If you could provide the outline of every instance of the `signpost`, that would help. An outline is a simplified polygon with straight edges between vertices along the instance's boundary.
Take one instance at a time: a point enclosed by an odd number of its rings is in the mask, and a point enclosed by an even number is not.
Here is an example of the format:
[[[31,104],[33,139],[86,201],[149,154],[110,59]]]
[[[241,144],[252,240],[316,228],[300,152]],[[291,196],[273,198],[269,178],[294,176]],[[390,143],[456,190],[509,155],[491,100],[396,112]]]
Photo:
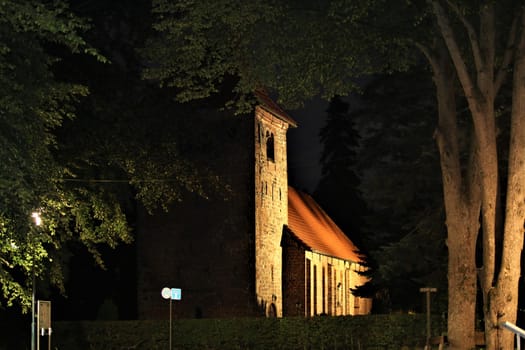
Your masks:
[[[169,299],[170,301],[169,312],[169,350],[173,349],[172,348],[172,301],[175,300],[181,300],[181,289],[177,288],[170,288],[166,287],[161,290],[161,296],[165,299]]]
[[[37,328],[38,332],[37,337],[37,350],[40,350],[40,336],[44,336],[47,330],[48,338],[48,349],[51,350],[51,331],[52,333],[51,324],[51,301],[38,300],[37,311]]]
[[[433,292],[437,292],[436,288],[427,287],[425,288],[420,288],[420,292],[425,293],[426,293],[426,303],[427,323],[427,339],[426,343],[425,350],[429,350],[430,348],[431,329],[431,325],[430,304],[430,293]]]

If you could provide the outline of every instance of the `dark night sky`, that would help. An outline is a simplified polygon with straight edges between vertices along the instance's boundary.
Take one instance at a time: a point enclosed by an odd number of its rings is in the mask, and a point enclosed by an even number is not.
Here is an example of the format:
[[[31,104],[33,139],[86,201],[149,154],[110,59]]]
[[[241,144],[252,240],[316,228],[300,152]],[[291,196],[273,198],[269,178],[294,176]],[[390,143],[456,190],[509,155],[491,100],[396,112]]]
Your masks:
[[[329,103],[317,98],[306,103],[302,109],[288,111],[289,115],[298,122],[298,127],[289,129],[288,134],[288,160],[289,184],[298,189],[303,190],[311,194],[315,189],[321,175],[320,158],[322,147],[319,141],[319,129],[324,126],[326,115],[326,111]]]

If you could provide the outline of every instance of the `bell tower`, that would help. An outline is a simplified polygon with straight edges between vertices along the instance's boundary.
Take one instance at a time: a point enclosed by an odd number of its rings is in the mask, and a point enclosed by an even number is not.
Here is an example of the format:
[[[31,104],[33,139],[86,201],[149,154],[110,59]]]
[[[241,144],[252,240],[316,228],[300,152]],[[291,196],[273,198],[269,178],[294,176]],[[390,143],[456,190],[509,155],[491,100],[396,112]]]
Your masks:
[[[255,286],[258,305],[267,317],[282,317],[282,258],[281,239],[284,227],[287,223],[288,209],[287,139],[286,134],[289,127],[295,127],[296,123],[263,92],[258,91],[256,95],[259,102],[255,110],[255,197]]]

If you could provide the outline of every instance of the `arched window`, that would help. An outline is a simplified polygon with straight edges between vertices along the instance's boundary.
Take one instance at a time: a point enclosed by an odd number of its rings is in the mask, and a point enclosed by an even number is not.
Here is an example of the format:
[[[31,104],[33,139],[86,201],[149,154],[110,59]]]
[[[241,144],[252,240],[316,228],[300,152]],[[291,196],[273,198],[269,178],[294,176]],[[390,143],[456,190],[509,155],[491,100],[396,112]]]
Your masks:
[[[267,138],[266,143],[267,159],[273,161],[275,160],[274,145],[274,138],[273,133],[268,133],[267,131],[266,138]]]

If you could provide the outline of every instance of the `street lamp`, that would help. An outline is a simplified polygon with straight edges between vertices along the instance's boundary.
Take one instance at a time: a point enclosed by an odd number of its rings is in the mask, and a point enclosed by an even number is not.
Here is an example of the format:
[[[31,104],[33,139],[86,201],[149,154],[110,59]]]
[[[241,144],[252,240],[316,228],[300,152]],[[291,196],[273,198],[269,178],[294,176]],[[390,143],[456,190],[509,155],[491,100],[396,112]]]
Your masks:
[[[35,350],[35,331],[36,327],[35,322],[35,304],[36,294],[35,271],[35,260],[34,247],[32,247],[33,253],[32,277],[32,294],[31,317],[31,350]],[[40,226],[42,222],[39,212],[33,212],[31,216],[33,219],[36,226]],[[34,240],[32,240],[31,244],[34,244]]]
[[[33,212],[31,216],[32,217],[34,221],[36,226],[40,226],[42,222],[42,220],[40,216],[40,213],[38,212]]]

